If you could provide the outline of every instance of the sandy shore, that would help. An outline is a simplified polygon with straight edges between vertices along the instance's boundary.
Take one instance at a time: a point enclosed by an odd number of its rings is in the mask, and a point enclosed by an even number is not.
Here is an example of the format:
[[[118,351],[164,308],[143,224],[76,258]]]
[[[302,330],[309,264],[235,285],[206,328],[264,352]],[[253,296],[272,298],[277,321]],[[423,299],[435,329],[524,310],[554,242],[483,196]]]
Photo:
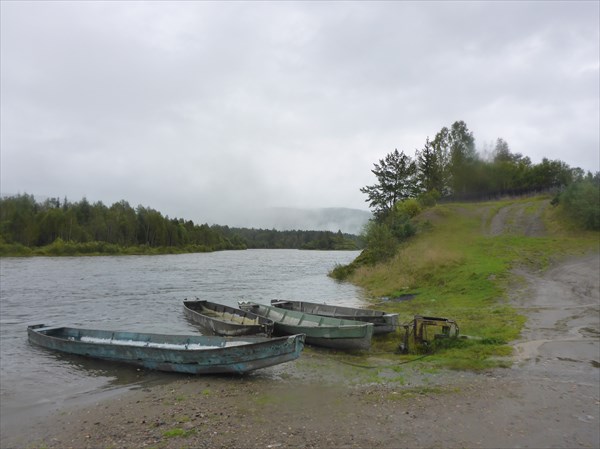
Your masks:
[[[53,415],[33,418],[26,428],[4,431],[1,437],[1,448],[140,448],[434,448],[482,447],[487,448],[596,448],[600,447],[600,294],[599,290],[600,254],[562,263],[544,274],[516,273],[525,281],[514,296],[514,302],[529,318],[522,340],[515,343],[515,363],[511,369],[501,369],[479,374],[456,372],[422,372],[410,365],[390,366],[375,377],[373,366],[388,362],[373,358],[359,367],[347,363],[348,359],[317,350],[309,350],[297,361],[244,377],[192,377],[172,376],[163,383],[128,392],[87,405],[56,410]]]

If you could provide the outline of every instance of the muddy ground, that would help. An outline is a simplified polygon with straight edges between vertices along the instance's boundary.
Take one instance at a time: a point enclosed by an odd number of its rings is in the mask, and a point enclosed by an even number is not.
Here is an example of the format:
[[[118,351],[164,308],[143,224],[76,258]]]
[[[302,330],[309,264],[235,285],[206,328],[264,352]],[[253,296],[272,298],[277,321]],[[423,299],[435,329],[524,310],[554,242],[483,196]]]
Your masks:
[[[522,280],[514,293],[514,303],[529,317],[522,340],[515,343],[514,367],[476,374],[460,372],[421,372],[410,364],[388,369],[389,381],[383,382],[373,374],[377,355],[366,363],[354,364],[346,358],[320,350],[308,350],[296,361],[244,377],[168,377],[163,383],[151,385],[91,404],[57,410],[55,415],[35,418],[24,426],[3,433],[0,447],[32,448],[346,448],[600,448],[600,294],[599,289],[600,255],[595,255],[563,262],[545,273],[518,272],[514,275]]]

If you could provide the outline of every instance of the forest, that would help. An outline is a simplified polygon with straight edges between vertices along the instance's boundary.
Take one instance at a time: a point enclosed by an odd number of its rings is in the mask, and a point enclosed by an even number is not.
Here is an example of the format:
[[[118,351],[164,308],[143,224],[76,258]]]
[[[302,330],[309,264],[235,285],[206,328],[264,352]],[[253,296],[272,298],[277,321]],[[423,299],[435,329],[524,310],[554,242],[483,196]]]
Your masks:
[[[335,233],[328,231],[300,230],[282,231],[248,228],[230,228],[227,226],[216,226],[212,227],[219,230],[228,238],[237,238],[242,240],[245,244],[247,248],[260,249],[307,249],[330,250],[355,250],[363,247],[362,237],[340,232]]]
[[[543,158],[539,164],[533,164],[530,158],[520,153],[513,153],[505,139],[498,138],[493,147],[485,148],[481,153],[476,150],[474,137],[464,121],[455,121],[450,128],[444,126],[431,141],[428,137],[422,149],[417,149],[415,159],[396,149],[374,165],[372,172],[377,178],[378,183],[359,189],[364,193],[376,217],[383,219],[401,201],[412,198],[428,202],[442,201],[489,200],[507,196],[531,194],[561,190],[575,182],[598,180],[598,172],[594,175],[579,168],[572,168],[562,161]]]
[[[122,200],[108,207],[101,202],[91,203],[85,198],[77,202],[71,202],[66,199],[51,198],[41,202],[36,200],[33,195],[21,194],[0,199],[0,255],[66,255],[89,254],[151,254],[189,252],[201,252],[255,248],[274,248],[340,250],[359,249],[361,242],[358,236],[327,231],[286,231],[234,228],[216,225],[196,224],[192,221],[164,216],[158,211],[141,205],[134,209],[127,201]]]

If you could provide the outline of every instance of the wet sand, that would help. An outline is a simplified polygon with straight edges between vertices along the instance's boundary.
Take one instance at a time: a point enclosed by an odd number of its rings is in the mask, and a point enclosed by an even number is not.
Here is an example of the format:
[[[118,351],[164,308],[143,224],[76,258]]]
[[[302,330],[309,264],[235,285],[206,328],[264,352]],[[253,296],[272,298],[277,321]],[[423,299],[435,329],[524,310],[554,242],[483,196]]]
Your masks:
[[[369,377],[369,366],[353,367],[321,351],[308,351],[298,360],[263,374],[240,377],[175,377],[170,381],[95,402],[56,410],[53,416],[33,417],[25,432],[17,427],[2,432],[1,447],[94,448],[148,447],[161,448],[451,448],[472,447],[495,448],[600,448],[600,255],[595,255],[563,262],[545,273],[516,272],[515,276],[523,281],[514,292],[513,302],[529,318],[522,339],[515,343],[514,367],[481,373],[445,372],[422,373],[407,365],[400,370],[390,370],[390,381],[382,384]]]

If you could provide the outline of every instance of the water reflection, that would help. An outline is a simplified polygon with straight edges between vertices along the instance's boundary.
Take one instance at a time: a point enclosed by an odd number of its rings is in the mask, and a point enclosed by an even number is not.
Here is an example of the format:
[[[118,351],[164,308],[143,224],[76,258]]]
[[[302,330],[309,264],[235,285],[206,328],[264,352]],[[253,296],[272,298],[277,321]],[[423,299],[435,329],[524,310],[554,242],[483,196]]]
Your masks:
[[[107,389],[134,384],[143,380],[144,372],[133,365],[126,364],[76,355],[52,351],[44,348],[35,348],[47,352],[46,358],[51,360],[53,366],[59,365],[74,375],[101,378],[106,382],[101,388]]]

